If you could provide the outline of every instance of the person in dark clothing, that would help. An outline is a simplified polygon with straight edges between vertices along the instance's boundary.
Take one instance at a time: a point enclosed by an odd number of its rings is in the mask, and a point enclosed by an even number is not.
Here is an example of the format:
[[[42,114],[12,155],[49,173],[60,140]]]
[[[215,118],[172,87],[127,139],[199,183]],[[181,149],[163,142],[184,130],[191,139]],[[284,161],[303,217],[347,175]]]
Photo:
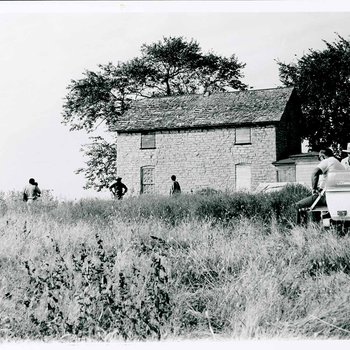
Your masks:
[[[173,196],[171,195],[176,195],[181,193],[181,190],[179,182],[176,180],[176,176],[172,174],[171,179],[173,181],[170,191],[170,195]]]
[[[37,198],[40,197],[41,197],[41,192],[38,186],[38,182],[35,181],[34,185],[36,186],[36,190],[35,193]]]
[[[123,183],[121,182],[122,178],[120,177],[119,176],[116,180],[109,188],[115,197],[117,197],[118,200],[121,200],[125,194],[128,190],[127,186]]]

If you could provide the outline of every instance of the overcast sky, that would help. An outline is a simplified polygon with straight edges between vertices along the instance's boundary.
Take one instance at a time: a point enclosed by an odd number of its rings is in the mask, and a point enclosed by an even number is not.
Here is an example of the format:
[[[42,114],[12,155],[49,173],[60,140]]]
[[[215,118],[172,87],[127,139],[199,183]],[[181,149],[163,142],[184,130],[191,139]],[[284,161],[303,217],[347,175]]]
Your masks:
[[[109,197],[108,191],[101,194],[83,190],[84,180],[83,175],[75,175],[73,171],[83,165],[83,155],[78,149],[89,140],[84,132],[69,132],[68,127],[61,124],[62,104],[70,79],[80,79],[85,69],[97,70],[97,65],[128,60],[140,54],[140,48],[143,43],[149,44],[159,40],[164,36],[180,36],[197,40],[204,52],[213,51],[218,54],[228,56],[235,54],[240,62],[246,63],[244,82],[257,89],[281,86],[276,59],[288,63],[298,59],[310,49],[321,50],[325,48],[324,40],[332,42],[337,39],[337,33],[350,41],[350,5],[345,1],[282,1],[226,1],[222,2],[200,1],[178,2],[174,1],[108,2],[99,1],[77,2],[0,2],[0,184],[0,191],[21,190],[30,177],[35,177],[43,189],[52,189],[57,197],[71,199],[92,196]]]

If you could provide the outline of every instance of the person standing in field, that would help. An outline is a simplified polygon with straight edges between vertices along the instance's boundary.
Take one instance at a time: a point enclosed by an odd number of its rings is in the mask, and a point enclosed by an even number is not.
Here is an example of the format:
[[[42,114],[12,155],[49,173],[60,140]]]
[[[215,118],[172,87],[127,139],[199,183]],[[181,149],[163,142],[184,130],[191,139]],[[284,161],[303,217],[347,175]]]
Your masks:
[[[121,200],[128,190],[127,186],[123,183],[121,182],[122,178],[121,177],[117,177],[116,181],[109,186],[109,188],[114,196],[117,197],[118,200]]]
[[[176,179],[176,177],[177,176],[173,175],[171,177],[172,182],[173,182],[170,190],[170,194],[171,196],[176,195],[181,193],[181,188],[179,183]]]
[[[29,183],[25,188],[23,192],[23,201],[27,202],[29,204],[36,200],[41,194],[41,192],[38,186],[38,183],[33,178],[29,178]]]
[[[347,144],[347,149],[342,151],[348,154],[347,157],[346,157],[341,160],[341,164],[343,165],[346,170],[350,170],[350,143]]]

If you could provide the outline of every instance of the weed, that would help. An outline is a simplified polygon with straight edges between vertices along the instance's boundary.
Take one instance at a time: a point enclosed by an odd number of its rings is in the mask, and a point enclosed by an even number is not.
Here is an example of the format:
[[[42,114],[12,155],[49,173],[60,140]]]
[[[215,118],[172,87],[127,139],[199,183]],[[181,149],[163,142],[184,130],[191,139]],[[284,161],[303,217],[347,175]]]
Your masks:
[[[18,318],[11,318],[6,327],[12,332],[21,338],[30,337],[34,339],[46,339],[59,338],[65,335],[70,335],[80,339],[87,338],[103,339],[107,333],[112,333],[125,339],[143,339],[150,338],[162,339],[162,327],[171,313],[172,306],[167,289],[167,275],[160,258],[152,257],[149,270],[146,275],[142,275],[138,269],[134,267],[129,275],[121,272],[116,276],[114,269],[117,259],[117,253],[114,249],[108,250],[104,247],[102,238],[96,234],[96,247],[87,247],[83,242],[78,248],[76,252],[69,258],[63,256],[58,243],[52,240],[53,247],[50,259],[44,259],[34,263],[26,260],[22,263],[28,275],[28,283],[23,289],[23,299],[17,300],[17,305],[23,309],[25,322],[21,323]]]

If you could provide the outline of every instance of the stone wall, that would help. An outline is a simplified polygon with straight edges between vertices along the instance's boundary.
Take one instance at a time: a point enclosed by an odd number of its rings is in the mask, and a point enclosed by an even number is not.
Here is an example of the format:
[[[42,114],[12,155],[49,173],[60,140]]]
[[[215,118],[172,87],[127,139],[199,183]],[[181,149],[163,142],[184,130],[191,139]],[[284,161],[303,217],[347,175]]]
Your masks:
[[[119,133],[117,139],[117,175],[122,177],[124,182],[129,188],[129,195],[136,195],[140,194],[140,181],[141,167],[148,166],[155,166],[155,193],[168,195],[171,184],[170,175],[176,175],[183,192],[189,192],[208,187],[216,189],[234,191],[235,187],[235,165],[244,163],[251,164],[252,190],[261,182],[276,182],[276,169],[271,163],[276,160],[276,142],[275,138],[276,132],[274,126],[252,127],[251,144],[241,145],[235,145],[235,128],[227,128],[205,129],[173,131],[160,131],[156,133],[156,149],[140,149],[141,133]]]

